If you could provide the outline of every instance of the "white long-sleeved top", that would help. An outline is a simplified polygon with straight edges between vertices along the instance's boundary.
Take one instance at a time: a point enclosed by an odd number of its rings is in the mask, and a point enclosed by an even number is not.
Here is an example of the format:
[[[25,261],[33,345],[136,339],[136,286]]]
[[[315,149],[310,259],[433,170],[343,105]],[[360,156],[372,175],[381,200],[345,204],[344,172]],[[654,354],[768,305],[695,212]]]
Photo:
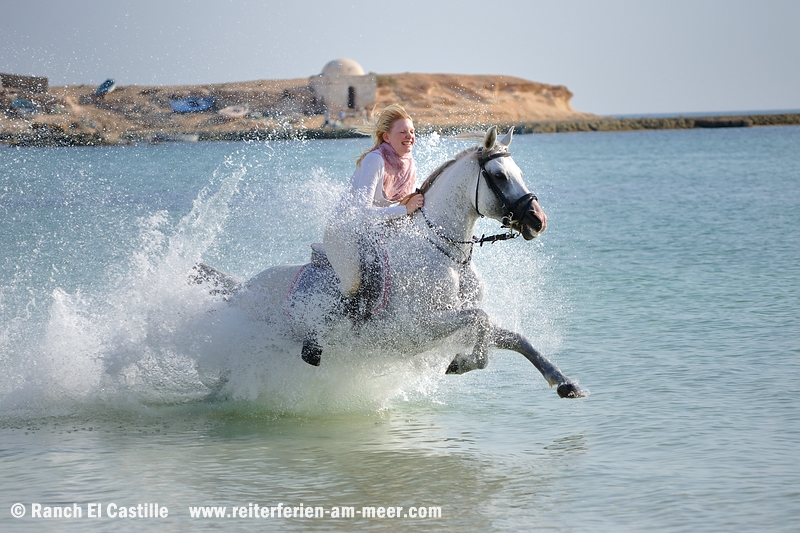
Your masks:
[[[342,196],[335,214],[333,218],[344,217],[350,219],[365,216],[372,219],[387,220],[400,217],[407,214],[406,208],[385,198],[383,194],[383,184],[385,163],[380,153],[374,151],[367,154],[363,159],[352,175],[349,188]]]

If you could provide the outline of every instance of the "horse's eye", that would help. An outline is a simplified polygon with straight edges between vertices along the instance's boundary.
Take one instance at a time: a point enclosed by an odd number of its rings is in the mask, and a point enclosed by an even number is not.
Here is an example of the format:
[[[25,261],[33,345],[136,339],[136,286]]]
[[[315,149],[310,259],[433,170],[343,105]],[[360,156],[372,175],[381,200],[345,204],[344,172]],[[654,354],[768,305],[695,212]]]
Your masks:
[[[491,173],[488,171],[484,171],[487,178],[489,178],[496,181],[506,181],[509,179],[508,178],[504,172],[499,172]]]

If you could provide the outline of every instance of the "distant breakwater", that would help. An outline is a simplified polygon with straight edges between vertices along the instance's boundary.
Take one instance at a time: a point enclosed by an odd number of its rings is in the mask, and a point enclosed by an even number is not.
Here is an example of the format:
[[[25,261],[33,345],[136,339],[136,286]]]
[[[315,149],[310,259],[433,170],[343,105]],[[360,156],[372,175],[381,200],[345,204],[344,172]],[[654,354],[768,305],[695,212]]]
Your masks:
[[[773,114],[729,116],[719,116],[652,118],[626,118],[602,117],[569,121],[561,121],[533,122],[515,125],[515,133],[556,133],[569,132],[653,130],[678,129],[745,127],[766,126],[800,125],[800,113],[794,114]]]
[[[0,132],[0,143],[12,146],[105,146],[126,144],[200,141],[261,141],[291,139],[323,139],[356,138],[361,136],[349,128],[326,127],[314,129],[302,128],[252,129],[232,132],[204,131],[185,132],[178,134],[122,135],[112,140],[101,133],[72,132],[52,124],[33,123],[29,132]],[[713,128],[800,125],[800,113],[762,114],[734,116],[718,116],[639,118],[592,117],[569,120],[552,120],[533,122],[496,124],[503,130],[513,127],[516,134],[543,133],[597,132]],[[435,132],[446,135],[482,129],[489,125],[473,124],[458,126],[441,126],[431,125],[418,128],[422,134]]]

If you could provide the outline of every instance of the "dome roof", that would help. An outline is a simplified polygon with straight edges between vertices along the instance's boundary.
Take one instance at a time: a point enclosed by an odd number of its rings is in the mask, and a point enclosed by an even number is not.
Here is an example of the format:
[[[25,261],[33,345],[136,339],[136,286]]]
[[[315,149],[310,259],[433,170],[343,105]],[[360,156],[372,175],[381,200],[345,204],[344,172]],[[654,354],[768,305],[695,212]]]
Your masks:
[[[363,68],[356,62],[350,59],[344,58],[330,61],[323,67],[321,75],[329,77],[352,76],[361,76],[365,75]]]

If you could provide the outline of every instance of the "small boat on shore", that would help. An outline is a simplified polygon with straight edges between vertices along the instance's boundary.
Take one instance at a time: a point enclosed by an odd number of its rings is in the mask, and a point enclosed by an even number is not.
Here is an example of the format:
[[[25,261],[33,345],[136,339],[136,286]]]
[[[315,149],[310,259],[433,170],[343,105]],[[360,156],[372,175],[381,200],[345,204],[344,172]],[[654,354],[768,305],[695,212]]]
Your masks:
[[[12,100],[11,105],[12,109],[22,114],[37,114],[39,110],[35,104],[30,101],[23,98],[16,98]]]
[[[107,79],[100,85],[98,87],[94,93],[95,96],[104,96],[109,93],[116,89],[116,85],[115,80],[111,79]]]
[[[215,101],[214,97],[187,97],[185,98],[173,99],[169,100],[169,104],[173,112],[181,114],[207,111],[209,109],[214,105]]]

